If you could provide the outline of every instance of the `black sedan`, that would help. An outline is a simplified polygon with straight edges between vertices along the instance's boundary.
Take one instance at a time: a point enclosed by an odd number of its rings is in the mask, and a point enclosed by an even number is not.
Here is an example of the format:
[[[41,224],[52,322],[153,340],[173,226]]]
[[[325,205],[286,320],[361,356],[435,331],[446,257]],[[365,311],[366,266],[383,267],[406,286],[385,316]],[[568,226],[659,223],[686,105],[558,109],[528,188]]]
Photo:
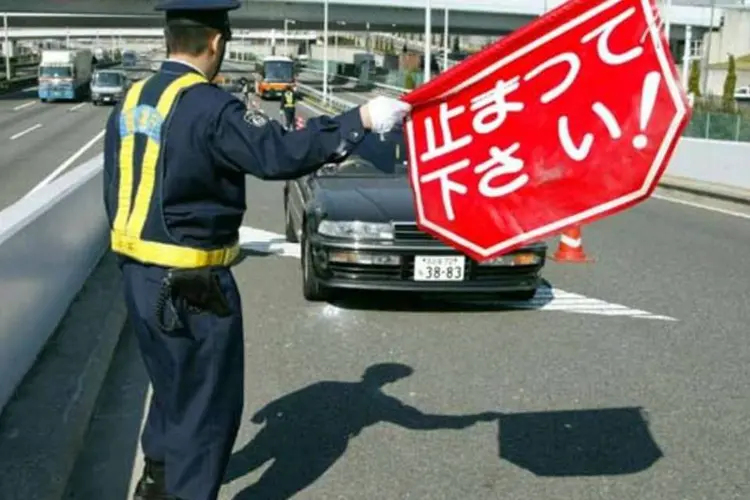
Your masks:
[[[327,165],[312,175],[286,182],[284,186],[284,201],[287,241],[301,243],[302,286],[305,299],[312,301],[326,300],[333,297],[335,291],[343,289],[376,290],[490,295],[515,300],[530,300],[541,282],[540,272],[545,263],[547,246],[543,243],[533,244],[488,262],[479,263],[417,228],[412,194],[407,174],[403,134],[398,130],[383,136],[370,134],[344,163]]]

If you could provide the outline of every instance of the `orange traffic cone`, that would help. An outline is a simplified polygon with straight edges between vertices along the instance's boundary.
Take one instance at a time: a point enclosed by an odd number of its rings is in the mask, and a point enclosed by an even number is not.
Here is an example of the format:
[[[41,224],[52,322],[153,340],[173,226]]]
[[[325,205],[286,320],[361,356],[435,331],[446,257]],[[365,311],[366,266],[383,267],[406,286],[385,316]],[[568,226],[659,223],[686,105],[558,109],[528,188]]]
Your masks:
[[[594,261],[585,254],[583,247],[583,243],[581,230],[579,226],[575,226],[567,229],[561,234],[558,249],[552,257],[552,261],[563,262],[584,263]]]

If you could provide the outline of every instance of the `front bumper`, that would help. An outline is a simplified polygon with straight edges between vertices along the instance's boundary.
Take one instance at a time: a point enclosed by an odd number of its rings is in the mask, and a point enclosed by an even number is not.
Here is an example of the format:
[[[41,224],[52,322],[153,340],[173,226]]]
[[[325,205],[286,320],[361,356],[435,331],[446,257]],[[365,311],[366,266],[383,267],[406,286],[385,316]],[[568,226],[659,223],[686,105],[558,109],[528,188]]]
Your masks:
[[[529,265],[499,266],[482,265],[466,256],[464,264],[462,281],[419,281],[414,279],[415,256],[461,256],[462,254],[447,246],[430,244],[388,242],[365,244],[314,235],[310,238],[314,274],[321,284],[330,288],[382,291],[387,291],[484,294],[522,292],[536,289],[542,282],[540,274],[546,259],[546,245],[538,244],[510,253],[534,253],[538,258],[537,263]],[[333,261],[333,255],[367,254],[384,258],[388,256],[398,257],[399,262],[394,264],[380,264]]]
[[[40,87],[38,91],[38,95],[40,99],[51,100],[60,99],[67,100],[75,98],[75,90],[71,87]]]
[[[104,93],[98,92],[100,93],[92,93],[91,99],[93,102],[106,103],[110,103],[114,104],[118,102],[122,99],[122,94],[116,93]]]

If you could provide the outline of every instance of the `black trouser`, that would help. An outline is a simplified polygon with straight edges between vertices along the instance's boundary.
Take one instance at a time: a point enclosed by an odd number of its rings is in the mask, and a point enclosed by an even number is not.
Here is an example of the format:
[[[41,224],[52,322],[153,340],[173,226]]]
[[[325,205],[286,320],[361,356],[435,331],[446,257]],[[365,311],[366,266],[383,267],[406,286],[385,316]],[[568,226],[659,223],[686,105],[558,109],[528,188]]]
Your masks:
[[[284,112],[286,124],[287,129],[292,130],[296,129],[295,122],[295,107],[285,107],[283,110]]]
[[[142,447],[146,458],[165,464],[166,492],[185,500],[216,500],[239,427],[243,404],[244,388],[244,346],[242,313],[239,293],[230,269],[220,269],[216,271],[220,287],[224,293],[231,311],[230,316],[220,317],[207,313],[194,313],[177,306],[183,326],[167,335],[160,330],[155,311],[166,269],[126,262],[122,267],[127,309],[154,390],[142,438]]]

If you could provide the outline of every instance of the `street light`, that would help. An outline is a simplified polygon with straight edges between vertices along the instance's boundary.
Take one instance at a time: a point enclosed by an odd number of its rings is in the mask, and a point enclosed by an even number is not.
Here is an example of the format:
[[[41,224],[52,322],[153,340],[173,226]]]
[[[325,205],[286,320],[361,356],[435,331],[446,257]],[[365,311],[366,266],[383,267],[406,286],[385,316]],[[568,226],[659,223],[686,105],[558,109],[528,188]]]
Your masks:
[[[284,19],[284,47],[285,55],[289,55],[288,48],[288,25],[291,24],[296,24],[296,21],[289,19]]]
[[[326,103],[328,99],[328,34],[329,12],[328,0],[324,0],[324,35],[323,58],[324,65],[323,66],[323,99]]]
[[[711,0],[710,7],[710,20],[708,30],[708,34],[705,53],[705,67],[703,68],[702,81],[702,93],[705,97],[707,94],[707,89],[709,68],[711,52],[711,44],[713,36],[713,27],[715,11],[715,0]]]
[[[444,12],[444,21],[443,44],[443,71],[446,71],[448,68],[448,46],[449,30],[448,26],[449,20],[449,10],[446,5]]]
[[[430,79],[431,67],[431,41],[432,37],[431,26],[431,0],[426,0],[425,11],[425,24],[424,47],[424,72],[423,83],[427,83]]]
[[[4,53],[5,61],[6,77],[6,81],[10,81],[11,77],[10,52],[9,40],[8,23],[8,18],[7,14],[3,14],[4,38]]]

